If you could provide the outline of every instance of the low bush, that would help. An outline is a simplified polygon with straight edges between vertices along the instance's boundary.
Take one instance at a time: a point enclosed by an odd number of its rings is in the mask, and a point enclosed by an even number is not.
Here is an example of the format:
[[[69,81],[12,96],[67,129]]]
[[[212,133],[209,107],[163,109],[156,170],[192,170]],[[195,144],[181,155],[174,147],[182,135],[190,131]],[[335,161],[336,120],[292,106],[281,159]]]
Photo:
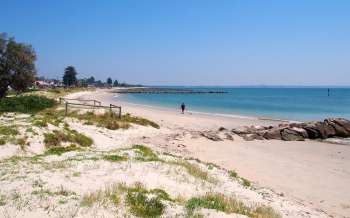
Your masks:
[[[79,144],[81,146],[85,147],[90,146],[93,144],[93,140],[90,138],[74,130],[71,130],[67,128],[63,131],[60,131],[54,130],[53,133],[48,133],[44,134],[44,140],[45,146],[49,148],[52,147],[56,147],[61,145],[61,142],[71,142]]]
[[[149,148],[145,146],[141,145],[133,145],[132,147],[133,149],[137,149],[137,153],[139,154],[139,157],[137,157],[137,160],[146,161],[158,161],[160,160],[156,153],[153,152],[152,149]]]
[[[81,149],[74,144],[69,145],[71,146],[63,147],[52,147],[46,150],[44,154],[47,155],[62,155],[64,153],[72,151],[80,150]]]
[[[128,158],[124,156],[114,155],[104,155],[103,158],[105,160],[113,162],[125,161],[129,159]]]
[[[18,130],[13,126],[0,126],[0,135],[15,135],[19,134]]]
[[[98,126],[104,127],[108,129],[114,130],[119,129],[125,129],[129,128],[131,123],[132,123],[145,126],[151,126],[155,128],[159,128],[159,125],[155,123],[144,118],[131,116],[128,114],[124,115],[120,118],[113,112],[107,112],[103,114],[96,114],[92,112],[87,112],[83,114],[80,114],[76,112],[72,112],[68,114],[68,116],[76,118],[83,121],[89,125],[94,124]]]
[[[135,216],[142,217],[158,217],[162,215],[164,211],[165,207],[165,206],[162,202],[160,197],[158,195],[150,197],[147,195],[147,191],[139,191],[131,189],[127,192],[126,198],[126,202],[127,204],[130,208],[131,214],[132,212]]]
[[[47,108],[53,107],[56,104],[55,100],[47,98],[48,97],[33,95],[26,95],[28,96],[23,96],[7,97],[0,99],[0,112],[17,112],[34,114]]]

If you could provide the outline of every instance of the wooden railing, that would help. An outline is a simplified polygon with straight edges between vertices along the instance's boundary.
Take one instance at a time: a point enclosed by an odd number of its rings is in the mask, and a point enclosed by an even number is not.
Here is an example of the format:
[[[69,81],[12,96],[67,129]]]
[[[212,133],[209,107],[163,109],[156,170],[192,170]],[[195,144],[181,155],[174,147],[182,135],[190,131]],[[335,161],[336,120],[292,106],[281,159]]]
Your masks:
[[[76,106],[82,106],[96,108],[101,108],[108,109],[112,115],[112,112],[114,112],[114,109],[118,109],[118,110],[117,114],[119,119],[121,118],[122,109],[121,106],[119,106],[111,104],[108,106],[101,105],[101,102],[96,100],[88,100],[74,99],[60,98],[59,100],[60,104],[63,102],[65,102],[65,115],[67,115],[69,111],[69,105]],[[76,101],[89,102],[93,102],[93,104],[89,104],[83,103],[85,104],[80,103],[76,103],[70,102],[68,101]]]
[[[93,104],[94,106],[99,105],[101,106],[101,102],[93,99],[76,99],[64,98],[60,97],[59,100],[59,101],[61,105],[62,101],[66,102],[69,101],[73,101],[88,102],[93,102]]]

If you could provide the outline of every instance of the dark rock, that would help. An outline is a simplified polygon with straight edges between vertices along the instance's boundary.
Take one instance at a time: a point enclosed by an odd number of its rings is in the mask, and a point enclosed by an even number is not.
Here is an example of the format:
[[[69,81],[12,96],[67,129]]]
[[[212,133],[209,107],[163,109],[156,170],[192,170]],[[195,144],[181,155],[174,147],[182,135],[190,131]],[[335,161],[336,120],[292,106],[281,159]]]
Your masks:
[[[217,130],[220,131],[226,131],[227,129],[223,127],[221,127]]]
[[[281,140],[281,128],[276,128],[278,127],[274,128],[273,128],[267,131],[263,134],[263,138],[270,140],[273,139]]]
[[[234,139],[232,135],[228,133],[225,133],[225,139],[233,141]]]
[[[323,139],[325,139],[329,137],[332,137],[336,135],[336,131],[335,131],[334,127],[327,122],[319,122],[315,123],[315,125],[316,129],[317,127],[319,134],[320,132],[320,137]]]
[[[308,138],[312,139],[316,139],[321,137],[321,134],[318,128],[317,128],[315,123],[308,123],[302,128],[307,131],[308,137]]]
[[[339,120],[335,119],[326,119],[325,122],[326,123],[334,128],[335,132],[335,136],[346,137],[350,137],[350,132],[347,131],[339,122]]]
[[[338,119],[335,119],[332,121],[343,127],[349,134],[350,136],[350,121],[346,119],[340,118],[336,118]]]
[[[215,141],[222,141],[224,140],[220,138],[216,133],[212,132],[201,132],[200,135],[210,140]]]
[[[301,133],[295,130],[290,128],[286,128],[281,131],[281,136],[282,140],[289,141],[304,141],[305,139],[302,134],[299,134]]]

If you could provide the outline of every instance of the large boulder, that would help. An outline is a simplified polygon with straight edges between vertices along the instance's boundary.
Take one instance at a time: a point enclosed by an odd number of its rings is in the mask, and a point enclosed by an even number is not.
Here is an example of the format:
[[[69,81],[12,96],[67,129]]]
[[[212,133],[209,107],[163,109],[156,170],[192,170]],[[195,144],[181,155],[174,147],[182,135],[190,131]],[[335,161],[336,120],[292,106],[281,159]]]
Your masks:
[[[304,131],[305,129],[308,135],[308,138],[312,139],[316,139],[321,137],[321,134],[319,130],[316,125],[316,123],[312,122],[310,123],[305,123],[307,124],[303,127]]]
[[[336,135],[336,131],[335,131],[334,127],[327,122],[317,122],[316,124],[315,122],[315,127],[317,128],[321,138],[324,139],[329,138],[327,137],[332,137]]]
[[[341,126],[350,134],[350,121],[346,119],[342,118],[336,118],[338,119],[334,119],[333,122],[334,122]]]
[[[270,140],[273,139],[279,140],[283,139],[281,137],[281,130],[283,129],[276,127],[271,129],[270,129],[266,131],[263,135],[263,138]]]
[[[346,125],[346,123],[339,119],[326,119],[325,122],[326,123],[334,128],[335,132],[335,136],[344,137],[350,137],[350,131],[346,131],[348,130],[342,125]]]
[[[294,128],[286,128],[281,131],[281,136],[282,140],[289,141],[303,141],[305,140],[305,136],[303,132]]]

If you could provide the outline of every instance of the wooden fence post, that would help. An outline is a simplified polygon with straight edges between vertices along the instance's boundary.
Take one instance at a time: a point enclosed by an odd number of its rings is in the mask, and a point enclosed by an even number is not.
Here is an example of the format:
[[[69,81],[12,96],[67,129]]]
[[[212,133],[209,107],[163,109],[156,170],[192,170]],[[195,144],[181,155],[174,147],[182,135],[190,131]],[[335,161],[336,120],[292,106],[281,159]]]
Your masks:
[[[121,112],[122,114],[121,110],[122,110],[120,106],[119,108],[119,119],[121,119]]]
[[[67,116],[68,112],[68,102],[66,102],[65,105],[65,116]]]

